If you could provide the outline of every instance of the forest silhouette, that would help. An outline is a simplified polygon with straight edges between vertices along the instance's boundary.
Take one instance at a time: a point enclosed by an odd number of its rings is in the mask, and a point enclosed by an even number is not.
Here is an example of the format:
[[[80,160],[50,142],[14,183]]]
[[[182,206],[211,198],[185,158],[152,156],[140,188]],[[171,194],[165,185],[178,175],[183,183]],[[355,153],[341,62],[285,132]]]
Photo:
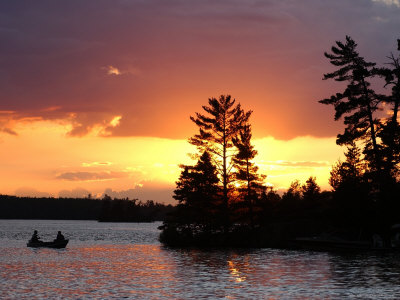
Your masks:
[[[265,184],[265,175],[259,173],[253,161],[258,151],[253,147],[250,119],[252,111],[247,111],[229,95],[209,99],[207,105],[202,106],[203,112],[189,118],[198,126],[198,133],[189,139],[189,143],[197,147],[197,153],[192,156],[198,161],[193,165],[181,165],[181,171],[173,196],[178,202],[177,209],[162,223],[160,241],[169,246],[194,246],[205,247],[228,246],[253,247],[266,246],[287,247],[300,237],[312,237],[321,236],[349,241],[369,242],[377,235],[382,241],[382,247],[392,247],[393,229],[400,221],[399,208],[400,176],[400,128],[398,117],[400,94],[400,56],[390,53],[384,66],[377,67],[376,63],[367,61],[357,52],[357,43],[347,35],[344,42],[337,41],[325,56],[336,70],[323,76],[324,81],[332,79],[346,84],[344,90],[318,102],[335,108],[334,120],[343,122],[345,126],[344,132],[337,135],[337,144],[344,147],[345,159],[332,165],[329,182],[333,191],[321,191],[315,177],[311,177],[304,183],[295,180],[282,196]],[[377,91],[390,90],[386,95]],[[399,39],[397,51],[400,51]]]
[[[85,198],[51,198],[21,197],[4,195],[0,195],[0,219],[44,219],[67,220],[97,220],[103,222],[145,222],[160,221],[164,220],[166,215],[175,208],[171,205],[165,205],[149,200],[143,202],[136,199],[124,199],[112,198],[106,194],[100,199],[92,198],[90,194]]]

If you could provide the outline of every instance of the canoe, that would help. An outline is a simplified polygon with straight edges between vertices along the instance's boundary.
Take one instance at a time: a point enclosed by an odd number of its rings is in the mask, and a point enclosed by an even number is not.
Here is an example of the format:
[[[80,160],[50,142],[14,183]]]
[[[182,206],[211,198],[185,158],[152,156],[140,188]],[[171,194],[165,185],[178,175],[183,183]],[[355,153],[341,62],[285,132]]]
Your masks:
[[[27,243],[27,247],[40,248],[40,247],[55,248],[65,248],[69,241],[70,240],[66,239],[64,240],[56,240],[49,242],[45,242],[41,241],[35,242],[30,241]]]

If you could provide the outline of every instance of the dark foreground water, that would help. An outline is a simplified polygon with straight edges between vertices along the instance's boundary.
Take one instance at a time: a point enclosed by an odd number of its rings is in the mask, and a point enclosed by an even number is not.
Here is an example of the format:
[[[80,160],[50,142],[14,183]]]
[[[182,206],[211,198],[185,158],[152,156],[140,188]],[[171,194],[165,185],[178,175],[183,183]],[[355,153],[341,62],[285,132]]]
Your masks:
[[[400,254],[375,254],[349,255],[326,253],[291,251],[271,249],[237,250],[180,250],[164,248],[157,240],[159,223],[142,224],[134,223],[100,223],[88,221],[0,220],[0,299],[168,299],[400,299]],[[66,249],[30,249],[25,246],[32,233],[36,228],[44,241],[54,239],[57,231],[61,230],[70,241]]]

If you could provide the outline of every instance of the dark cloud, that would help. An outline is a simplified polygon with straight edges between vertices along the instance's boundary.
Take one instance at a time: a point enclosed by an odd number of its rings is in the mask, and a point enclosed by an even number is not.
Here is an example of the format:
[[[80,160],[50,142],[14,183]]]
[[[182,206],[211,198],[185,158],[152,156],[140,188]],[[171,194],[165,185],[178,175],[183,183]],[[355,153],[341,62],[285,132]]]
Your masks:
[[[97,172],[82,172],[78,171],[80,172],[66,172],[56,176],[56,179],[59,179],[71,181],[90,181],[109,180],[128,177],[130,173],[122,172],[109,171]]]
[[[193,127],[189,126],[189,115],[199,110],[209,97],[230,93],[246,107],[255,111],[253,118],[254,130],[257,136],[273,135],[278,138],[288,139],[299,135],[332,136],[338,132],[341,124],[333,122],[332,109],[316,103],[338,89],[335,83],[321,81],[322,75],[331,69],[323,54],[336,41],[350,35],[358,42],[360,52],[369,59],[384,63],[389,52],[395,50],[400,26],[400,7],[386,4],[382,1],[354,0],[325,1],[321,0],[292,1],[288,0],[250,1],[246,0],[226,1],[219,0],[195,1],[127,0],[113,1],[15,1],[7,0],[0,3],[0,110],[15,111],[14,115],[0,115],[4,121],[38,118],[66,121],[73,125],[70,136],[83,136],[98,126],[105,126],[104,136],[151,136],[177,138],[185,138],[193,133]],[[122,116],[120,126],[109,127],[108,123],[116,116]],[[56,110],[45,110],[55,106]]]
[[[18,135],[17,132],[12,129],[8,128],[0,128],[0,132],[2,132],[12,135],[16,136]]]

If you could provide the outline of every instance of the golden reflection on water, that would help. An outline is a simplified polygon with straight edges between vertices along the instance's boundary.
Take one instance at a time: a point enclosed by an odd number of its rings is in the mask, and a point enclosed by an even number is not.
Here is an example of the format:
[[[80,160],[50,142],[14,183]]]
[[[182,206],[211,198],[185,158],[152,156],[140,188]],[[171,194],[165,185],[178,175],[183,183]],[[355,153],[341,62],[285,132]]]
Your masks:
[[[246,280],[246,276],[241,276],[239,269],[236,267],[234,262],[229,260],[228,261],[229,270],[231,274],[235,279],[236,282],[242,282]]]

